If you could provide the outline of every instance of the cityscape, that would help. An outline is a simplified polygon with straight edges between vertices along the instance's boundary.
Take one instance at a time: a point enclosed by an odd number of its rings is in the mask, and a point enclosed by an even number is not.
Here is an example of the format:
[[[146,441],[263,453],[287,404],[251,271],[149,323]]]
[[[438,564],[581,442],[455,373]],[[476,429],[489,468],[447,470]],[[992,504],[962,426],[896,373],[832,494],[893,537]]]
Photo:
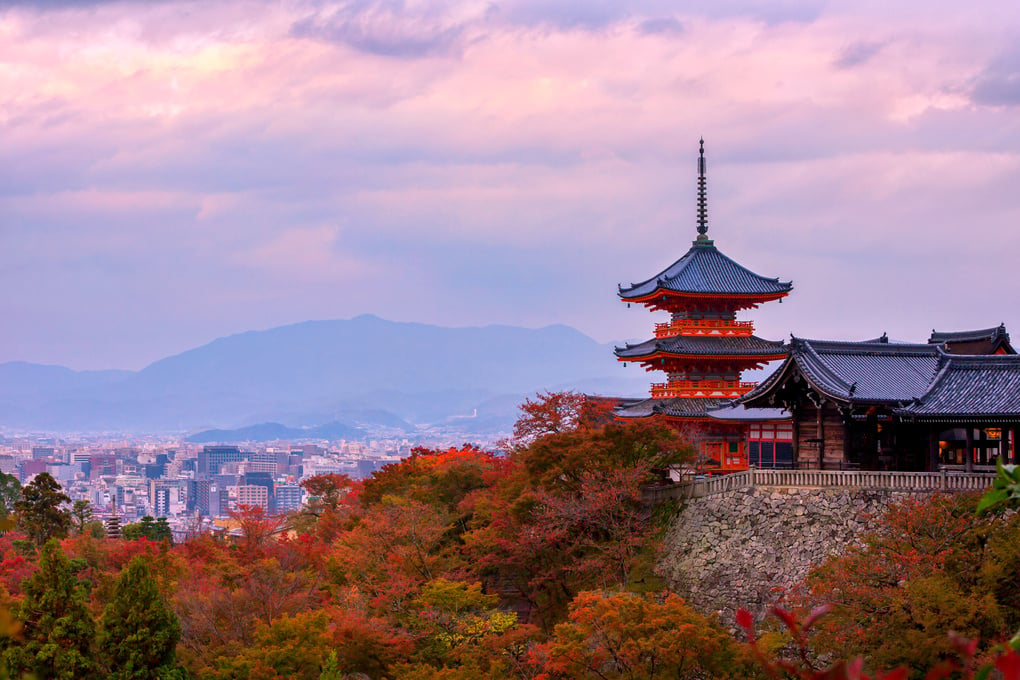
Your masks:
[[[176,542],[198,533],[225,531],[231,524],[224,521],[241,505],[260,509],[273,516],[299,510],[308,499],[300,481],[319,475],[341,474],[357,481],[409,455],[414,446],[445,448],[464,445],[464,438],[432,431],[414,440],[403,438],[370,438],[360,441],[319,441],[312,443],[271,442],[234,445],[192,444],[181,438],[144,437],[114,440],[93,437],[77,439],[4,439],[0,445],[0,472],[15,476],[23,486],[40,473],[49,473],[73,501],[88,501],[95,519],[102,521],[116,515],[121,525],[136,522],[147,516],[166,519]],[[496,446],[499,436],[478,441],[483,446]]]

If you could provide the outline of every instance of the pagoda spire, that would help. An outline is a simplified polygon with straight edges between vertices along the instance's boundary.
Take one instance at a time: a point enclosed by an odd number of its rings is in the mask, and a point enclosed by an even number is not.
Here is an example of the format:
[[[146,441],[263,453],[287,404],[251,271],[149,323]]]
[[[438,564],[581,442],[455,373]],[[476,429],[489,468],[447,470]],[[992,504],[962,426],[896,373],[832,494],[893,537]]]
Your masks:
[[[697,226],[698,236],[695,244],[711,245],[712,241],[708,239],[707,234],[708,227],[707,212],[706,164],[704,152],[704,139],[701,137],[698,164],[698,186],[697,209]]]

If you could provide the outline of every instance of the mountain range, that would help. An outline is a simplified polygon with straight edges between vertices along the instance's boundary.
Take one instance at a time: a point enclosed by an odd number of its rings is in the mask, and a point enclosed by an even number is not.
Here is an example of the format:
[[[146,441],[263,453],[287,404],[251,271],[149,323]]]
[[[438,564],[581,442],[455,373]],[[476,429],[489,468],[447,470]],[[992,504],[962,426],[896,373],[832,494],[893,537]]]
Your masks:
[[[8,431],[165,433],[249,427],[258,424],[276,424],[282,431],[331,425],[338,429],[365,426],[406,431],[437,424],[466,432],[493,432],[510,426],[522,399],[544,389],[575,389],[597,394],[639,395],[648,388],[644,373],[620,367],[612,355],[612,345],[601,344],[571,327],[556,325],[538,329],[504,326],[451,328],[415,323],[399,323],[364,314],[349,320],[313,321],[227,336],[191,350],[157,361],[141,370],[74,371],[63,367],[14,362],[0,363],[0,428]]]

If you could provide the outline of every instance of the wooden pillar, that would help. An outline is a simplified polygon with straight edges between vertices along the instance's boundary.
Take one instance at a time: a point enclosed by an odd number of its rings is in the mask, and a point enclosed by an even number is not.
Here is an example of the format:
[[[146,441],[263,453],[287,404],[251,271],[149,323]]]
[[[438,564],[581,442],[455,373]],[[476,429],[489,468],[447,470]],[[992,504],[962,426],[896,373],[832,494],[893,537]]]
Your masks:
[[[817,436],[819,440],[818,449],[818,469],[824,469],[825,438],[823,412],[822,412],[824,401],[820,401],[817,408]]]
[[[799,422],[795,416],[792,423],[792,439],[793,459],[792,463],[794,468],[800,467],[800,433]]]
[[[928,471],[933,472],[937,472],[939,464],[938,433],[936,425],[929,425],[929,454]]]
[[[1010,441],[1012,448],[1012,463],[1017,465],[1018,461],[1017,440],[1017,426],[1010,427],[1011,436]]]
[[[840,467],[847,469],[850,460],[852,433],[852,412],[848,410],[844,417],[844,431],[843,454],[843,465]]]
[[[965,472],[972,472],[973,470],[974,444],[973,427],[967,425],[966,430],[965,467]]]

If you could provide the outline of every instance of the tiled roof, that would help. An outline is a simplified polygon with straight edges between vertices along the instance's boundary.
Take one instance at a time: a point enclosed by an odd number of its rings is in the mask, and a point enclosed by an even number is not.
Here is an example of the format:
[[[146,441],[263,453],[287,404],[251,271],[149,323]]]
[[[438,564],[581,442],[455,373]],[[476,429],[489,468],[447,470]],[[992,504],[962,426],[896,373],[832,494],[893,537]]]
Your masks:
[[[795,367],[818,392],[836,400],[872,403],[893,403],[910,401],[924,393],[933,380],[940,365],[940,357],[946,356],[938,345],[877,342],[850,342],[824,341],[792,338],[789,353],[783,365],[756,388],[740,399],[741,403],[756,405],[756,401],[784,382]]]
[[[792,288],[792,282],[781,282],[776,278],[766,278],[747,269],[723,254],[713,245],[696,242],[685,255],[665,270],[652,278],[625,288],[620,286],[619,296],[625,300],[644,297],[659,289],[681,293],[706,294],[724,294],[753,296],[762,295],[775,295],[789,292]]]
[[[616,356],[620,358],[638,358],[652,355],[658,352],[670,354],[708,356],[722,355],[729,356],[769,356],[782,355],[787,351],[787,347],[783,341],[771,341],[753,336],[714,337],[696,336],[677,336],[653,339],[637,344],[628,344],[624,347],[615,349]]]
[[[944,332],[940,332],[933,329],[930,337],[928,343],[939,344],[949,342],[973,342],[985,340],[989,341],[1003,336],[1008,340],[1008,335],[1004,323],[999,326],[992,328],[966,331]]]
[[[653,415],[663,415],[675,417],[705,417],[707,410],[720,408],[731,403],[729,399],[695,398],[671,398],[661,399],[649,398],[620,406],[616,409],[615,414],[620,417],[627,418],[641,418]]]
[[[725,421],[740,421],[745,422],[787,420],[792,418],[791,414],[783,408],[750,408],[740,404],[731,404],[715,409],[708,410],[707,415],[712,418]]]
[[[945,417],[957,418],[994,416],[1020,419],[1020,355],[969,356],[965,355],[945,355],[941,369],[928,389],[912,404],[895,412],[902,416],[923,419]]]

